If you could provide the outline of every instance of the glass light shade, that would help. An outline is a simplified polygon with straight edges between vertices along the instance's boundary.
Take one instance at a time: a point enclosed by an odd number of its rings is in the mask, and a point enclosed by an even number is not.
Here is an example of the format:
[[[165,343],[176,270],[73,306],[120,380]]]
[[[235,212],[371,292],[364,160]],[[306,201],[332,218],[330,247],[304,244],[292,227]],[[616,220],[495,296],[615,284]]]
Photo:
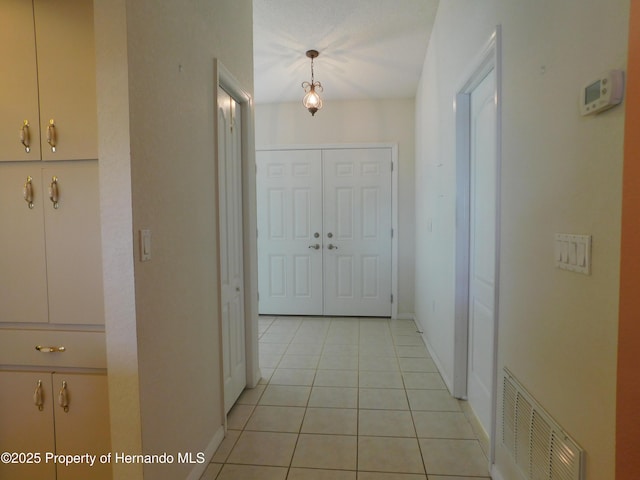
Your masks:
[[[303,105],[311,112],[312,116],[320,109],[322,108],[322,100],[318,94],[315,90],[314,86],[311,86],[309,92],[304,96],[303,101]]]

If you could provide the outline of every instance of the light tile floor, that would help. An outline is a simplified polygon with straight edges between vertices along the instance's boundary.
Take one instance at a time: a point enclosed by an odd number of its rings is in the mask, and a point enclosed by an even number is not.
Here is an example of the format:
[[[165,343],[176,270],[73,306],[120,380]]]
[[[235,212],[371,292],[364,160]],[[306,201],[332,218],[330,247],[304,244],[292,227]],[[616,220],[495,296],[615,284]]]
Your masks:
[[[260,362],[263,379],[256,388],[245,390],[229,414],[227,435],[201,480],[473,480],[488,479],[487,460],[470,424],[457,401],[449,395],[413,321],[365,318],[260,317]]]

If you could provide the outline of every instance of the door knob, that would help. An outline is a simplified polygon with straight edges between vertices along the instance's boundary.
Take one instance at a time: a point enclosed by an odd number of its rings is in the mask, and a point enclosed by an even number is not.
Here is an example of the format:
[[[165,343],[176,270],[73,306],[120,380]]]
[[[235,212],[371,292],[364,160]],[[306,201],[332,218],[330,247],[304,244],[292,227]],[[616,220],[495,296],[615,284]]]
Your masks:
[[[329,250],[338,249],[338,246],[331,244],[329,244],[328,247]]]
[[[320,249],[320,244],[315,244],[313,245],[309,245],[309,247],[308,248],[317,250]]]
[[[328,238],[332,238],[333,236],[333,235],[330,231],[327,235]]]

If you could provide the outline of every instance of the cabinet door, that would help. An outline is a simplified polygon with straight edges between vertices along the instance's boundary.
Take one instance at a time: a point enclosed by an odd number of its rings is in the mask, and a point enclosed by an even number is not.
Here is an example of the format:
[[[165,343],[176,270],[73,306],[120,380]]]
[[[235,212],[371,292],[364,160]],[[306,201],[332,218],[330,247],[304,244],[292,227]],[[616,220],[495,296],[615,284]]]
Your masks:
[[[45,452],[55,452],[54,436],[53,401],[50,373],[14,372],[0,372],[0,452],[36,452],[44,456]],[[0,479],[25,479],[29,478],[50,479],[55,479],[55,464],[46,462],[43,456],[40,463],[24,464],[7,464],[0,461]],[[35,405],[34,394],[40,380],[43,405],[42,411]]]
[[[56,454],[75,455],[89,454],[99,456],[110,452],[110,430],[108,400],[107,376],[97,374],[69,374],[53,373],[53,387],[56,398],[65,381],[68,401],[68,409],[66,412],[58,403],[54,407]],[[103,480],[112,479],[111,464],[102,464],[97,459],[93,467],[85,463],[65,467],[59,465],[57,471],[57,480]]]
[[[98,181],[98,166],[96,162],[83,162],[74,164],[55,165],[43,169],[42,174],[43,189],[48,191],[55,176],[58,192],[58,207],[54,208],[53,204],[48,198],[44,207],[49,305],[49,323],[80,324],[104,324],[101,252],[100,219]]]
[[[40,102],[40,112],[42,155],[42,160],[60,160],[97,159],[97,133],[95,44],[93,23],[93,4],[91,0],[65,0],[61,1],[35,0],[34,4],[37,45],[37,61]],[[56,138],[56,148],[54,153],[47,142],[47,129],[52,118],[55,124]]]
[[[8,164],[1,166],[0,173],[0,241],[0,314],[0,322],[17,322],[38,323],[47,322],[48,316],[44,224],[43,219],[44,193],[41,180],[41,167],[37,164]],[[23,196],[23,189],[28,176],[32,176],[33,208],[30,209]]]
[[[0,6],[0,56],[3,66],[3,73],[0,77],[0,144],[0,161],[40,160],[40,150],[38,100],[38,88],[36,67],[35,44],[32,2],[23,0],[3,0]],[[28,154],[19,139],[19,131],[26,119],[30,126],[31,148]]]

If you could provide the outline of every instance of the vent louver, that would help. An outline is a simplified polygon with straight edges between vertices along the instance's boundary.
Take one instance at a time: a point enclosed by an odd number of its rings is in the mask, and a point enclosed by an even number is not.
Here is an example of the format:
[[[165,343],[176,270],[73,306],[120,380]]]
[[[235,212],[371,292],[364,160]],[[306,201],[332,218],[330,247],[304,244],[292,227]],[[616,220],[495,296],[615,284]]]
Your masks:
[[[502,442],[527,480],[584,480],[584,452],[542,408],[527,392],[509,371],[505,367],[503,379]]]

